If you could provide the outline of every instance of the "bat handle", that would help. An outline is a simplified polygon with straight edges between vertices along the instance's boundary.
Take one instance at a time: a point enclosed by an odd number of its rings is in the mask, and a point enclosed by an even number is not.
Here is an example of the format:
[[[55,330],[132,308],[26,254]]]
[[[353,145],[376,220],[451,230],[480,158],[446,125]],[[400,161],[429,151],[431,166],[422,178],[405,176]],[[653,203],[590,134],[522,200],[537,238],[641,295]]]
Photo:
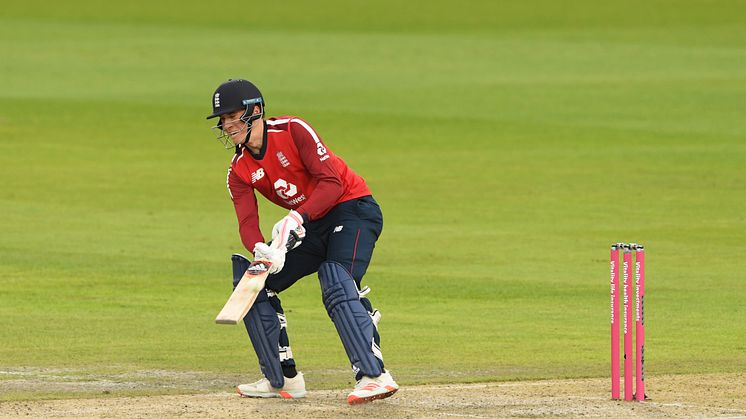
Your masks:
[[[300,239],[300,238],[297,233],[293,230],[291,230],[286,244],[286,250],[291,250]]]
[[[293,230],[289,232],[289,235],[285,247],[287,251],[292,250],[292,249],[295,245],[297,242],[301,241],[301,240],[298,234]],[[273,240],[271,240],[266,244],[271,246],[273,242]]]

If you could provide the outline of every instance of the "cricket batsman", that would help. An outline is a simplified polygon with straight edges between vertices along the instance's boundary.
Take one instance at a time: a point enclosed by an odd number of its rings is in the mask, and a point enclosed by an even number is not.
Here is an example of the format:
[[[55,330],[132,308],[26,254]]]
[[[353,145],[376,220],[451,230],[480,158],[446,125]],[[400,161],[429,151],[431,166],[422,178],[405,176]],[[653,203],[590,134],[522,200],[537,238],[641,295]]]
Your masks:
[[[272,264],[265,285],[244,320],[264,378],[251,384],[238,385],[237,391],[243,397],[266,397],[301,398],[306,396],[303,374],[297,370],[287,334],[287,322],[278,295],[304,276],[317,272],[326,309],[337,330],[358,382],[346,400],[351,404],[364,403],[392,396],[400,388],[384,366],[377,326],[381,316],[366,296],[371,289],[360,286],[383,226],[382,213],[364,180],[328,148],[309,123],[295,116],[265,117],[265,100],[257,87],[247,80],[235,79],[221,84],[211,98],[213,112],[207,119],[219,118],[215,129],[219,140],[229,149],[236,149],[227,176],[228,189],[237,215],[241,240],[254,257],[268,260]],[[270,242],[266,243],[260,228],[255,190],[270,201],[288,210],[288,214],[274,225]],[[250,263],[244,256],[233,254],[233,287],[238,284]],[[291,234],[301,239],[289,251],[286,247]]]

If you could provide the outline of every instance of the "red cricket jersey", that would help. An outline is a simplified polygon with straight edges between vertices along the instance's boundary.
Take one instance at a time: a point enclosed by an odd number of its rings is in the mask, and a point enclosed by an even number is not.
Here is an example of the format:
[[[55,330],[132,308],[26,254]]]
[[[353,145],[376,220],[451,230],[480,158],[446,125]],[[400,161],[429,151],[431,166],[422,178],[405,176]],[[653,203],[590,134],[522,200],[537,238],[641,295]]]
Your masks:
[[[302,119],[291,115],[266,119],[263,147],[259,155],[254,155],[244,146],[240,146],[231,163],[227,180],[228,189],[238,217],[240,236],[245,247],[251,252],[257,242],[265,242],[260,230],[257,203],[254,190],[258,191],[270,201],[286,209],[293,209],[300,213],[306,221],[319,219],[339,203],[371,194],[363,178],[350,169],[343,160],[329,150],[312,127]]]

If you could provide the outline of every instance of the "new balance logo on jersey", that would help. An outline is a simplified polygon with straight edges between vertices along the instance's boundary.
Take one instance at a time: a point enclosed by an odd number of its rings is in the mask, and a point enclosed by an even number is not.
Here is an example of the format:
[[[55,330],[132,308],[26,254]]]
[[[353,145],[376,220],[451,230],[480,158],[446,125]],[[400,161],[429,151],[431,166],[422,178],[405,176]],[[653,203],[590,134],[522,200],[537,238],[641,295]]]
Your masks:
[[[287,201],[289,199],[293,197],[298,193],[296,185],[289,183],[283,179],[278,179],[273,185],[275,189],[277,195],[282,199]]]
[[[263,178],[265,174],[263,168],[261,168],[251,174],[251,180],[252,184]]]
[[[282,152],[278,152],[276,155],[278,159],[282,166],[282,167],[286,167],[290,165],[289,161],[287,159]]]
[[[339,225],[341,226],[336,226],[333,231],[335,233],[342,231],[343,227],[343,225]]]
[[[220,106],[220,93],[215,93],[214,98],[214,106],[215,108],[219,108]]]

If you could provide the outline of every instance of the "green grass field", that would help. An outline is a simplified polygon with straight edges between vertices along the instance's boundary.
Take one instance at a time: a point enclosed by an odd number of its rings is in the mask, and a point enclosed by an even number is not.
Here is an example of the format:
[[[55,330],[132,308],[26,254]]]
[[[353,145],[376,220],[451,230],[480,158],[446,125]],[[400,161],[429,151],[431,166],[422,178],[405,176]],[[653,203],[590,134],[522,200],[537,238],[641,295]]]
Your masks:
[[[221,149],[205,121],[214,87],[231,76],[251,79],[264,91],[270,115],[296,114],[312,123],[331,148],[367,179],[384,211],[385,229],[366,279],[374,303],[383,313],[381,329],[387,365],[402,384],[606,376],[609,370],[608,245],[617,241],[637,241],[647,245],[646,374],[744,371],[746,367],[746,293],[743,286],[746,222],[746,5],[738,2],[690,1],[629,1],[622,6],[589,1],[463,2],[285,2],[282,6],[208,7],[206,2],[132,2],[107,5],[80,0],[51,4],[36,0],[2,6],[0,21],[0,371],[28,368],[82,371],[92,377],[119,371],[201,371],[216,375],[242,373],[247,382],[259,377],[255,357],[242,327],[217,326],[212,321],[230,292],[230,254],[242,250],[224,176],[232,154]],[[294,353],[312,388],[343,388],[351,381],[346,356],[322,305],[317,278],[309,276],[283,294]],[[285,211],[262,202],[262,223],[266,231]],[[0,399],[32,397],[17,391]]]

